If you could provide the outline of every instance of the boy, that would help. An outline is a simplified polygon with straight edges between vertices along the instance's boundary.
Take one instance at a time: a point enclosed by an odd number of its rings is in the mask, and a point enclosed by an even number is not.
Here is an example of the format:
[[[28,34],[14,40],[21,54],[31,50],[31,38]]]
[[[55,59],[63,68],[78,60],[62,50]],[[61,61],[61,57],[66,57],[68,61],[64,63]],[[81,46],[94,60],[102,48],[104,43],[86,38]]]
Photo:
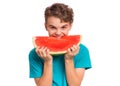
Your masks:
[[[91,68],[91,63],[88,49],[82,44],[78,45],[74,45],[70,48],[68,50],[66,54],[62,55],[56,55],[58,56],[50,55],[49,53],[49,49],[46,47],[39,47],[35,49],[35,48],[30,51],[29,56],[30,74],[30,78],[34,78],[35,82],[37,86],[80,86],[83,79],[84,75],[86,69]],[[45,25],[46,31],[48,31],[49,36],[60,38],[68,34],[72,27],[73,20],[74,14],[72,8],[69,7],[69,6],[62,3],[55,3],[45,9]]]

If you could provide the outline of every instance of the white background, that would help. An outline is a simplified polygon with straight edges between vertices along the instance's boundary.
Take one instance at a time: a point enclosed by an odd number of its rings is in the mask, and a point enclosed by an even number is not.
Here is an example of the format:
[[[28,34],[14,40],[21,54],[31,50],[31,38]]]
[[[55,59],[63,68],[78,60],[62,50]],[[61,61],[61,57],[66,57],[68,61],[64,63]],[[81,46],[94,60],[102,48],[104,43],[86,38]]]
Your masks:
[[[47,35],[47,33],[44,28],[44,10],[46,6],[50,5],[54,2],[63,2],[67,4],[73,8],[75,14],[75,18],[72,30],[71,30],[70,34],[80,34],[83,36],[82,41],[89,49],[93,68],[89,70],[86,71],[82,86],[120,86],[119,79],[120,81],[120,37],[120,30],[119,32],[120,26],[120,4],[119,0],[75,0],[77,1],[69,0],[1,0],[0,3],[0,77],[1,81],[0,82],[0,86],[35,86],[34,80],[29,78],[29,70],[28,55],[29,51],[33,48],[32,40],[32,36],[39,35]]]

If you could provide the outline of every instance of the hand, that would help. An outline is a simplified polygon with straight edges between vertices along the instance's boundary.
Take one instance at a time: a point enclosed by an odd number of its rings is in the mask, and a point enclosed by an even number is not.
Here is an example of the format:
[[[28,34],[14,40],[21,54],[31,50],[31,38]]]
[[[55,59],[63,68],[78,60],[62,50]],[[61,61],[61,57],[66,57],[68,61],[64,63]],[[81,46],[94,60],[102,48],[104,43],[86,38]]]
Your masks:
[[[79,45],[72,45],[74,46],[70,47],[65,55],[65,58],[66,60],[73,59],[73,58],[79,51],[79,47],[80,49]]]
[[[39,56],[45,61],[52,61],[52,57],[49,53],[49,49],[46,47],[38,47],[37,49],[36,47],[36,52],[38,55]]]

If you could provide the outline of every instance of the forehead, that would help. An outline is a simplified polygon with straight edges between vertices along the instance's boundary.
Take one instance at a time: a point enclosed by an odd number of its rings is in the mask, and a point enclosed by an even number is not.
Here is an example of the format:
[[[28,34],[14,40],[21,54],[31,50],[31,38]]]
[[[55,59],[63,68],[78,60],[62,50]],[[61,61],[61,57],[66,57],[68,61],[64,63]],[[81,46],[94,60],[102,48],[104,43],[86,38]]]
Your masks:
[[[70,25],[70,22],[65,22],[60,20],[59,18],[55,17],[48,17],[47,22],[46,20],[46,24],[55,26],[59,26]]]

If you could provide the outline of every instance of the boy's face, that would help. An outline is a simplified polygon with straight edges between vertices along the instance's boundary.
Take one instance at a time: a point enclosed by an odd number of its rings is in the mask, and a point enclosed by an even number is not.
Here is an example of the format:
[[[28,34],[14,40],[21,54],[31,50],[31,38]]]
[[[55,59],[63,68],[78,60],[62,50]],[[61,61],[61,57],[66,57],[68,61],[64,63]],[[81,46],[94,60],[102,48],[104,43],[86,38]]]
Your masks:
[[[48,32],[49,36],[56,37],[57,38],[61,38],[63,36],[68,35],[69,32],[72,26],[73,25],[68,22],[60,22],[62,21],[58,18],[54,17],[49,17],[46,22],[45,25],[46,29]]]

